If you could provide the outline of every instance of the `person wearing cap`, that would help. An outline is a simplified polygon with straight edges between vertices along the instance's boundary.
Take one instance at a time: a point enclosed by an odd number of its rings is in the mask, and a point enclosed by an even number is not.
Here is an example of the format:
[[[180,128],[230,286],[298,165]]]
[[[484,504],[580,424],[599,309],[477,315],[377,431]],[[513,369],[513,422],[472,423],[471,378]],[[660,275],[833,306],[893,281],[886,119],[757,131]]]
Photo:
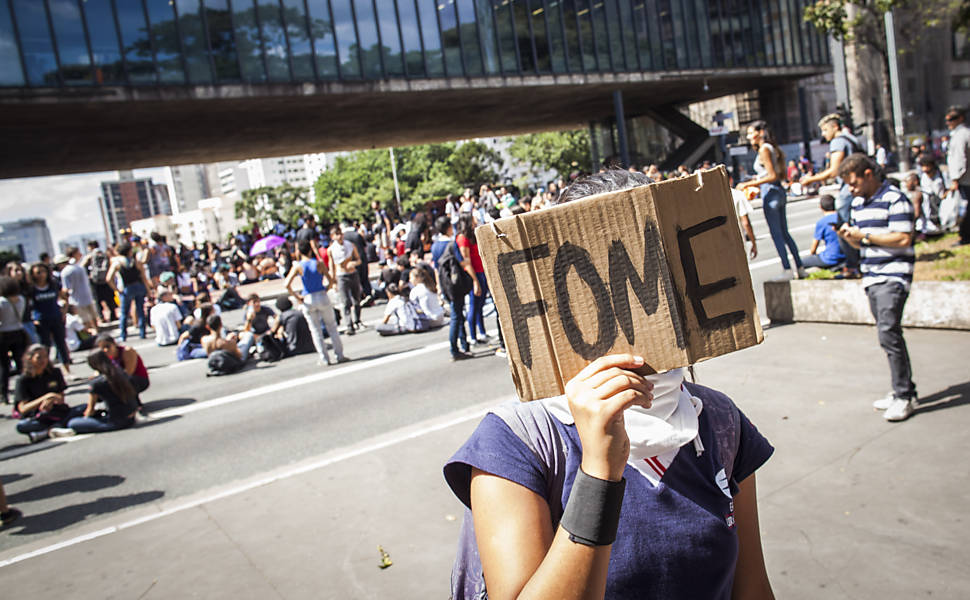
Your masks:
[[[149,318],[151,325],[155,330],[156,343],[160,346],[167,346],[176,344],[179,338],[183,315],[175,301],[174,296],[170,288],[163,286],[158,286],[156,295],[159,301],[149,312]]]

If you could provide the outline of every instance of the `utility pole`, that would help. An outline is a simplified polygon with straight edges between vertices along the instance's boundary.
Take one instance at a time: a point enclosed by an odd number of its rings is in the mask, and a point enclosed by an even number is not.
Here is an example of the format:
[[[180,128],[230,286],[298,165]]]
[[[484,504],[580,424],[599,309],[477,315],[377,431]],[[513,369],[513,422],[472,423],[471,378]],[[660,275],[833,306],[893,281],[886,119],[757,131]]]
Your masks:
[[[888,60],[893,119],[899,164],[900,171],[905,172],[910,169],[908,155],[905,148],[904,136],[903,113],[901,101],[896,43],[893,11],[889,10],[884,13],[885,28],[887,43],[887,56]]]
[[[393,147],[389,147],[389,151],[395,195],[398,213],[398,216],[403,219],[404,215],[402,210],[400,196],[398,181],[396,171],[396,165]]]

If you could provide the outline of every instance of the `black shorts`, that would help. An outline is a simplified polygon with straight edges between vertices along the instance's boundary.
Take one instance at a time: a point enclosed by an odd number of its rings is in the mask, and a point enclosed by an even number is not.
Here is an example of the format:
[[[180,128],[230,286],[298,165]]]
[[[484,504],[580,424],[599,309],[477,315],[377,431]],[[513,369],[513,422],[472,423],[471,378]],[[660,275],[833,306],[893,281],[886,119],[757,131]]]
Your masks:
[[[114,293],[110,286],[106,283],[97,283],[91,280],[91,287],[97,303],[105,302],[109,308],[115,308],[116,304],[114,298]]]

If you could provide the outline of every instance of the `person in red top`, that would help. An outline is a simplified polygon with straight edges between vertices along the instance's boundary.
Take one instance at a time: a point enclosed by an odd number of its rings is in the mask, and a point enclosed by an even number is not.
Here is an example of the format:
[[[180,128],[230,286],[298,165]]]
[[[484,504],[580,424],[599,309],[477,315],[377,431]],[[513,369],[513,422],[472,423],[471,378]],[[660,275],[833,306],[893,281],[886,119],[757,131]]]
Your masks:
[[[469,214],[461,214],[458,223],[458,229],[459,233],[456,238],[456,242],[464,260],[470,260],[478,284],[469,294],[469,310],[467,316],[468,332],[476,344],[486,344],[488,340],[484,324],[483,310],[488,291],[484,270],[475,235],[475,225],[473,216]]]
[[[150,384],[148,371],[141,357],[133,348],[126,346],[119,346],[109,333],[102,333],[96,339],[96,347],[104,352],[110,358],[113,363],[124,371],[138,395],[148,389]],[[139,396],[137,399],[140,412],[142,404]]]

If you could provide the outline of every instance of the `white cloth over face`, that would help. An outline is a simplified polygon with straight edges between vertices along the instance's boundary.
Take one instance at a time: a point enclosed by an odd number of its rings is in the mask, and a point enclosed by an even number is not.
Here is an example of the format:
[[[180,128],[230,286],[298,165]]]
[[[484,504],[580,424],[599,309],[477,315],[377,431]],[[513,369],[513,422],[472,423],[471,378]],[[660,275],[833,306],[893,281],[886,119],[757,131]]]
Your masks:
[[[701,400],[691,395],[684,385],[684,369],[675,369],[664,373],[647,376],[647,380],[654,384],[652,405],[649,409],[637,406],[627,409],[624,414],[625,425],[631,446],[628,463],[656,485],[682,446],[693,441],[697,455],[701,454],[703,450],[698,431],[698,417],[703,407]],[[564,424],[573,424],[574,420],[571,414],[566,396],[562,395],[542,400],[548,410]]]

